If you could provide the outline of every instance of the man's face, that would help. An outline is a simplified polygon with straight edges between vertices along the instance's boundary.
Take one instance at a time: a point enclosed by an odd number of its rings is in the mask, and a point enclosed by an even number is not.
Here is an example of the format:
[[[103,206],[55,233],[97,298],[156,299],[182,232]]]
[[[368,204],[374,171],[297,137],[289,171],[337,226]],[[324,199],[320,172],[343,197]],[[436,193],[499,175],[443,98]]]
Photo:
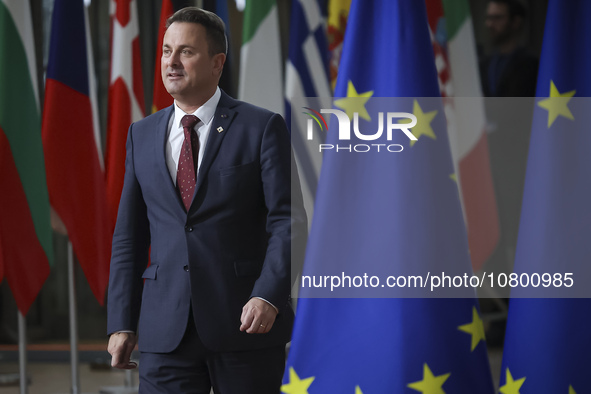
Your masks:
[[[510,17],[508,8],[506,4],[497,3],[493,1],[488,3],[486,19],[486,26],[489,32],[493,45],[501,44],[513,36],[513,25]]]
[[[224,55],[220,54],[209,56],[205,27],[199,24],[179,22],[174,22],[167,30],[164,36],[161,63],[162,80],[167,91],[179,102],[190,104],[204,94],[211,94],[218,82],[223,62]]]

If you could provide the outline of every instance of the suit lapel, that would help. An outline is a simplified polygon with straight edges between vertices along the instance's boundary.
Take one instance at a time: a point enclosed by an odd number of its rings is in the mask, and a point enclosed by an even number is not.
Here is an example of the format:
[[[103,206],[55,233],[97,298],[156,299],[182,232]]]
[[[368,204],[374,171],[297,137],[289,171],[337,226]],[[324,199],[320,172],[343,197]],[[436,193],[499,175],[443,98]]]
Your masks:
[[[170,200],[176,200],[180,207],[184,212],[184,207],[182,201],[171,177],[166,161],[166,148],[168,133],[168,127],[170,119],[174,112],[174,104],[163,111],[163,114],[157,122],[156,127],[157,137],[154,142],[155,154],[157,165],[163,178],[165,178],[163,185],[164,185]]]
[[[235,113],[231,108],[236,105],[236,101],[222,91],[222,94],[213,118],[203,158],[199,169],[193,201],[208,174],[210,168],[218,152],[223,139],[228,132]],[[193,204],[188,211],[194,211]]]

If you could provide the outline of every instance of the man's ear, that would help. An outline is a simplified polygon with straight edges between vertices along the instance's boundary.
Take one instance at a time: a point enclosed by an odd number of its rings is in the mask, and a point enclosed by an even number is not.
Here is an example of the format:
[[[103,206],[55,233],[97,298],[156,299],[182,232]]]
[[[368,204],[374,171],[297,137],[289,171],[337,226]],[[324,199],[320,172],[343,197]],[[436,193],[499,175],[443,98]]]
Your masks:
[[[220,77],[226,60],[226,55],[222,53],[217,53],[219,54],[214,55],[212,59],[214,72]]]

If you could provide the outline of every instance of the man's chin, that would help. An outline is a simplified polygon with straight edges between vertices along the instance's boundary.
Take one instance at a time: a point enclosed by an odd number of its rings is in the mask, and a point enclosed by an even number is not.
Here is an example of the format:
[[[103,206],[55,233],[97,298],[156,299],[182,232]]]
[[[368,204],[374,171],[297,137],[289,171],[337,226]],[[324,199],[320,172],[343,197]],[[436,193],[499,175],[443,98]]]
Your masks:
[[[182,90],[182,87],[175,83],[164,83],[165,88],[170,95],[173,96],[178,93]]]

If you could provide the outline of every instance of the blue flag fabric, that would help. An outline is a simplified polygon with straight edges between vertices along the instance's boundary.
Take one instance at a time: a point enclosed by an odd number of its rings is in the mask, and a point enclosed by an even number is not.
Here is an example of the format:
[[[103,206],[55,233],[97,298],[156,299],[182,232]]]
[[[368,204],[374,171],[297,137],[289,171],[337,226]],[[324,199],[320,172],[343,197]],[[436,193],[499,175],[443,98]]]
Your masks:
[[[560,284],[569,284],[564,275],[571,272],[574,288],[588,288],[589,259],[591,255],[591,211],[588,207],[591,196],[591,136],[589,132],[589,108],[591,92],[591,51],[591,25],[587,22],[591,12],[591,2],[584,0],[551,0],[548,5],[546,25],[538,79],[536,104],[533,113],[533,120],[515,265],[515,273],[551,274],[553,285],[549,288],[542,288],[536,297],[555,294]],[[514,298],[510,301],[500,386],[502,393],[590,393],[591,389],[588,372],[591,368],[591,337],[588,330],[591,325],[591,300],[587,298]],[[514,288],[513,295],[522,294],[517,292]]]
[[[445,119],[440,100],[420,97],[439,97],[439,91],[424,2],[413,0],[354,1],[350,11],[335,96],[346,98],[334,100],[336,107],[349,113],[373,109],[371,102],[376,97],[418,97],[398,101],[400,106],[389,110],[412,112],[417,118],[417,128],[411,131],[419,138],[412,146],[408,138],[402,134],[375,142],[403,145],[403,152],[391,153],[384,150],[364,153],[331,150],[325,151],[303,276],[311,276],[322,273],[360,272],[372,268],[393,274],[435,267],[463,272],[470,272],[468,248],[457,185],[453,180],[453,168],[445,126]],[[291,348],[281,391],[286,394],[345,393],[493,393],[482,324],[474,298],[450,299],[350,298],[307,298],[315,294],[312,289],[301,288]],[[353,138],[349,141],[340,141],[334,116],[325,143],[336,145],[363,141]],[[376,130],[376,112],[370,111],[359,123],[360,128]],[[376,99],[377,107],[384,102]]]

